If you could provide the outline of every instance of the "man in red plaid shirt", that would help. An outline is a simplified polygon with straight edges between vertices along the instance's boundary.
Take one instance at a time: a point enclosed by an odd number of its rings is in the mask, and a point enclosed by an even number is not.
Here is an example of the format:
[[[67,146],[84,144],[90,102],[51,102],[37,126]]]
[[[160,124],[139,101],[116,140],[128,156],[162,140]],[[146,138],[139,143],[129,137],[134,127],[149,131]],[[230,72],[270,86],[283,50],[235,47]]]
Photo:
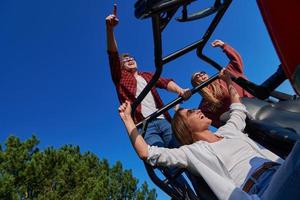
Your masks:
[[[137,72],[137,63],[134,57],[133,57],[128,54],[119,55],[116,41],[114,35],[114,28],[118,23],[118,19],[115,13],[110,15],[106,18],[107,44],[109,61],[112,79],[116,87],[120,103],[124,103],[126,99],[133,103],[144,88],[151,79],[153,75],[152,73],[144,72]],[[143,100],[136,110],[135,116],[135,123],[139,122],[157,110],[163,107],[163,103],[156,89],[156,87],[168,90],[176,93],[186,99],[190,97],[191,93],[189,89],[183,89],[176,84],[172,79],[160,78],[155,85]],[[163,147],[177,147],[178,145],[175,138],[172,133],[170,122],[171,118],[168,112],[167,112],[148,123],[148,127],[145,133],[145,139],[148,144]]]
[[[119,55],[116,41],[114,35],[114,28],[118,23],[118,19],[116,15],[116,10],[113,14],[106,17],[107,45],[111,75],[116,88],[120,103],[123,103],[128,100],[133,103],[144,88],[151,79],[153,75],[152,73],[137,71],[137,64],[135,58],[127,54]],[[156,89],[156,87],[168,90],[176,93],[186,99],[187,99],[192,95],[189,89],[183,89],[176,84],[172,79],[160,78],[156,83],[156,84],[146,96],[137,108],[135,112],[135,123],[139,122],[157,110],[163,107],[163,103]],[[144,137],[145,141],[150,145],[173,148],[180,146],[173,134],[170,123],[172,119],[167,111],[164,114],[149,122]],[[186,188],[190,188],[188,183],[181,174],[176,180],[182,184],[184,184]],[[172,174],[175,169],[172,168],[168,170]]]

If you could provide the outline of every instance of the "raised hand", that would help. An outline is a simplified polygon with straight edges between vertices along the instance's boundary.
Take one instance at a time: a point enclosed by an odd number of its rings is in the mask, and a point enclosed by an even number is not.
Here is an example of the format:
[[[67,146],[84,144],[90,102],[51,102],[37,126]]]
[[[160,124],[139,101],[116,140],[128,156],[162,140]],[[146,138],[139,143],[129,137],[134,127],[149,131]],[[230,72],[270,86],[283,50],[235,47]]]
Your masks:
[[[221,40],[218,39],[214,41],[210,44],[214,47],[222,47],[225,43]]]
[[[226,82],[230,82],[231,80],[231,76],[230,71],[229,73],[226,69],[222,69],[219,74],[219,78]]]
[[[188,89],[182,89],[179,94],[179,96],[183,97],[184,100],[186,100],[190,98],[192,94],[190,89],[186,88]]]
[[[117,17],[117,6],[118,5],[114,4],[113,13],[106,17],[106,24],[108,28],[112,28],[116,26],[118,24],[119,20]]]
[[[125,103],[124,103],[118,108],[119,114],[123,121],[127,120],[131,118],[131,107],[130,102],[126,100]]]
[[[107,41],[107,50],[111,52],[118,52],[117,43],[114,34],[114,27],[118,24],[119,20],[117,17],[117,7],[115,3],[114,5],[113,14],[108,15],[106,18],[106,23]]]
[[[110,15],[106,17],[106,24],[108,28],[112,28],[116,26],[118,24],[119,20],[116,15],[112,14],[110,14]]]
[[[117,5],[118,4],[114,3],[113,15],[117,16]]]

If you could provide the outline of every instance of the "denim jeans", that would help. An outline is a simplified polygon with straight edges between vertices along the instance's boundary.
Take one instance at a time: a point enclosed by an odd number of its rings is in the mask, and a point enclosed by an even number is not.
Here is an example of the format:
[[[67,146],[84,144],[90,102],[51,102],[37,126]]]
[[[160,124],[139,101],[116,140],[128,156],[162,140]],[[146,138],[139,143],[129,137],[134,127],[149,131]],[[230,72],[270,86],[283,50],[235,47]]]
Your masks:
[[[148,126],[144,136],[144,138],[147,143],[148,144],[153,146],[164,147],[174,148],[179,146],[179,145],[176,139],[173,134],[170,123],[165,119],[155,119],[148,123]]]
[[[268,169],[262,174],[261,175],[257,180],[253,179],[254,183],[255,183],[248,192],[248,194],[258,194],[256,195],[261,196],[264,192],[268,186],[272,178],[272,177],[276,171],[279,167],[279,164]]]
[[[249,194],[257,194],[261,199],[268,200],[300,200],[300,158],[299,160],[300,154],[300,143],[298,142],[294,145],[293,149],[287,158],[281,166],[276,166],[272,167],[265,172],[260,176],[256,182],[252,187],[248,193]]]
[[[268,186],[261,196],[261,199],[268,200],[299,200],[300,198],[300,145],[300,141],[296,142],[291,152],[284,162],[278,169],[274,174]]]

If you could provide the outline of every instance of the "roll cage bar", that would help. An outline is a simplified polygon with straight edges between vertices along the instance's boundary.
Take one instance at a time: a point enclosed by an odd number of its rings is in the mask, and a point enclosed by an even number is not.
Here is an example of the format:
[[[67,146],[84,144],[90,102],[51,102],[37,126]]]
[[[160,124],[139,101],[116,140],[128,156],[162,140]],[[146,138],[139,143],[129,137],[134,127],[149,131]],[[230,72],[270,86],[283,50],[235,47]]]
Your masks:
[[[227,9],[233,0],[225,0],[222,4],[220,0],[216,0],[212,7],[205,9],[191,15],[187,15],[187,5],[196,0],[168,0],[158,1],[158,0],[150,1],[138,1],[135,5],[135,13],[138,18],[152,17],[152,26],[154,41],[155,65],[156,69],[152,78],[140,94],[132,105],[132,115],[134,118],[134,114],[137,107],[155,84],[160,77],[162,70],[164,64],[168,63],[193,50],[197,49],[197,55],[200,57],[206,58],[206,62],[211,63],[211,65],[218,66],[218,70],[222,68],[212,60],[203,54],[202,51],[205,45],[211,36]],[[182,16],[176,20],[183,22],[199,19],[207,16],[211,14],[216,13],[207,30],[204,34],[201,39],[178,50],[164,57],[162,55],[162,33],[174,15],[180,7],[183,7]],[[152,181],[173,199],[190,199],[194,200],[205,199],[216,199],[215,195],[211,192],[208,194],[196,191],[197,195],[195,195],[194,191],[187,188],[176,180],[177,177],[185,171],[183,169],[179,169],[173,174],[168,173],[164,168],[158,168],[166,178],[165,180],[161,180],[156,174],[154,168],[145,163],[144,163],[148,174]],[[147,127],[147,123],[179,103],[183,101],[183,97],[179,97],[174,100],[144,119],[145,120],[135,125],[139,128],[142,128],[143,137]],[[192,94],[194,94],[204,87],[205,87],[218,78],[218,73],[211,77],[205,82],[190,90]],[[200,190],[211,191],[203,179],[200,177],[198,178],[202,181]]]
[[[193,1],[189,0],[170,0],[168,1],[164,0],[162,4],[154,4],[152,8],[147,10],[147,12],[141,13],[141,8],[139,7],[143,1],[139,1],[135,4],[136,10],[135,15],[140,18],[143,18],[151,16],[152,20],[152,27],[153,31],[154,43],[155,65],[156,69],[152,78],[147,85],[140,94],[132,105],[132,116],[134,116],[134,113],[137,107],[142,101],[152,88],[160,77],[163,69],[163,65],[168,63],[193,50],[197,49],[197,55],[201,58],[218,69],[222,69],[222,67],[214,61],[208,57],[204,55],[202,51],[205,45],[210,38],[216,27],[222,18],[225,12],[230,5],[233,0],[226,0],[222,3],[218,0],[216,2],[210,11],[211,14],[216,13],[207,30],[203,35],[201,39],[178,50],[164,57],[162,55],[162,42],[161,35],[164,29],[170,21],[180,6],[186,7],[190,3]],[[179,96],[178,98],[163,108],[153,114],[143,121],[144,124],[149,121],[150,121],[160,114],[164,112],[170,108],[183,101]],[[194,94],[217,78],[217,74],[210,79],[210,82],[207,84],[202,84],[192,89],[192,94]],[[207,15],[209,9],[205,9],[206,12],[200,11],[197,14],[201,13]],[[195,15],[192,15],[194,19],[198,19],[204,17],[203,15],[198,15],[198,18],[195,18]],[[152,3],[155,2],[157,3],[159,1],[151,1]],[[150,3],[146,3],[146,8]],[[137,125],[140,126],[141,122]]]
[[[193,14],[189,15],[186,13],[187,7],[190,3],[197,0],[154,0],[144,1],[139,0],[135,5],[136,10],[135,11],[136,17],[143,19],[143,18],[150,17],[152,18],[152,26],[154,41],[155,69],[156,69],[152,78],[140,94],[132,105],[132,116],[134,117],[135,110],[152,88],[160,77],[163,69],[163,65],[164,65],[186,54],[187,53],[196,49],[198,57],[218,70],[222,70],[222,66],[203,53],[204,48],[232,1],[233,0],[223,0],[223,2],[216,0],[213,6],[199,11]],[[164,57],[162,55],[162,43],[161,34],[173,17],[176,12],[181,6],[183,7],[182,16],[176,19],[181,22],[185,22],[202,18],[212,14],[216,13],[210,24],[200,40],[194,42]],[[272,87],[272,89],[263,87],[241,77],[232,77],[233,81],[242,87],[251,94],[256,97],[263,100],[271,96],[281,100],[293,99],[293,96],[272,90],[281,84],[284,80],[275,83]],[[143,122],[136,125],[140,127],[143,123],[145,127],[148,122],[179,103],[183,101],[183,99],[179,98],[174,100],[158,111],[154,113],[142,121]],[[192,94],[194,94],[209,84],[202,84],[192,89]],[[212,80],[208,80],[211,82],[217,78],[217,73]],[[144,5],[148,9],[141,10]]]

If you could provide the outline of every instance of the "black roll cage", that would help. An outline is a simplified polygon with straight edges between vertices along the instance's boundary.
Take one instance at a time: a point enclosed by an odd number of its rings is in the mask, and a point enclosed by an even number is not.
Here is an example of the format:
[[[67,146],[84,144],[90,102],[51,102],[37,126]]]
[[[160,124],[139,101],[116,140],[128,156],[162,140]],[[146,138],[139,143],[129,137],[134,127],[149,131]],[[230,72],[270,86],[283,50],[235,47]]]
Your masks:
[[[167,3],[153,7],[151,12],[146,15],[151,15],[152,21],[152,26],[154,41],[155,65],[156,69],[152,78],[140,94],[132,105],[132,117],[134,117],[135,110],[158,80],[162,72],[163,65],[170,62],[191,51],[197,49],[197,56],[207,62],[219,70],[223,68],[222,67],[203,53],[203,49],[205,45],[210,38],[232,1],[233,0],[226,0],[222,3],[218,0],[216,2],[209,12],[207,12],[209,9],[202,13],[206,17],[208,13],[212,14],[214,11],[216,13],[207,30],[203,35],[201,39],[178,50],[164,57],[162,55],[162,38],[161,36],[163,31],[179,8],[182,5],[186,11],[186,6],[194,0],[184,0],[176,0],[172,0]],[[146,163],[144,163],[148,174],[152,181],[165,192],[174,199],[190,199],[194,200],[205,199],[212,199],[206,197],[199,193],[197,197],[194,192],[176,181],[176,177],[183,173],[184,169],[179,169],[171,175],[162,168],[158,168],[166,178],[165,180],[161,180],[156,174],[153,167],[150,166]],[[144,120],[135,125],[139,128],[141,128],[143,137],[147,128],[147,123],[165,112],[179,103],[183,101],[183,97],[179,97],[174,100],[144,119]],[[212,76],[205,82],[191,89],[191,93],[194,94],[204,87],[205,87],[218,78],[218,72]],[[184,12],[181,21],[187,20],[188,16]],[[197,15],[201,16],[201,11]],[[205,187],[202,188],[206,191]]]
[[[210,24],[200,40],[194,42],[164,57],[162,55],[162,41],[161,36],[163,31],[179,8],[183,5],[183,15],[179,21],[181,22],[190,21],[187,15],[184,11],[187,5],[196,0],[171,0],[166,2],[168,3],[159,4],[151,9],[151,12],[147,13],[146,17],[151,16],[152,18],[152,26],[154,41],[155,69],[156,69],[152,78],[137,98],[135,102],[132,103],[132,117],[134,117],[135,110],[152,88],[160,77],[163,69],[163,65],[164,65],[196,49],[199,58],[220,71],[223,67],[212,59],[204,54],[203,50],[208,41],[233,0],[223,0],[223,2],[216,0],[213,7],[200,11],[193,15],[190,16],[194,17],[197,13],[199,19],[208,16],[207,13],[211,14],[216,13]],[[278,91],[274,91],[274,88],[278,87],[284,80],[279,81],[273,80],[274,84],[269,88],[263,87],[241,77],[232,77],[231,79],[251,94],[259,99],[264,100],[271,96],[281,100],[293,99],[293,96]],[[144,129],[151,120],[160,115],[184,100],[180,97],[177,98],[165,106],[144,119],[143,121],[138,123],[136,127],[141,127],[143,123]],[[215,74],[205,83],[191,89],[192,94],[194,94],[202,89],[218,78],[218,74]],[[182,19],[187,18],[186,21]]]
[[[211,59],[207,56],[203,54],[203,49],[205,45],[210,38],[212,34],[221,20],[227,9],[231,5],[232,0],[224,0],[224,2],[218,5],[218,8],[215,16],[211,22],[207,30],[203,35],[201,39],[174,52],[164,57],[162,55],[162,42],[161,35],[164,29],[170,21],[180,6],[183,1],[173,0],[166,4],[159,6],[154,7],[152,13],[152,27],[153,31],[154,43],[155,65],[156,69],[152,78],[147,85],[140,94],[132,105],[132,116],[134,117],[135,110],[152,88],[160,77],[163,69],[163,65],[168,63],[180,57],[193,50],[197,49],[197,56],[216,68],[216,69],[220,70],[223,68],[217,63]],[[139,127],[143,124],[143,130],[145,130],[147,123],[174,106],[183,101],[183,97],[179,97],[162,108],[157,111],[146,118],[141,122],[136,125]],[[218,74],[214,74],[207,82],[203,83],[196,87],[191,90],[192,94],[194,94],[204,87],[208,85],[212,82],[218,78]],[[162,11],[163,13],[168,6],[168,8],[165,14],[166,15],[162,15]]]

